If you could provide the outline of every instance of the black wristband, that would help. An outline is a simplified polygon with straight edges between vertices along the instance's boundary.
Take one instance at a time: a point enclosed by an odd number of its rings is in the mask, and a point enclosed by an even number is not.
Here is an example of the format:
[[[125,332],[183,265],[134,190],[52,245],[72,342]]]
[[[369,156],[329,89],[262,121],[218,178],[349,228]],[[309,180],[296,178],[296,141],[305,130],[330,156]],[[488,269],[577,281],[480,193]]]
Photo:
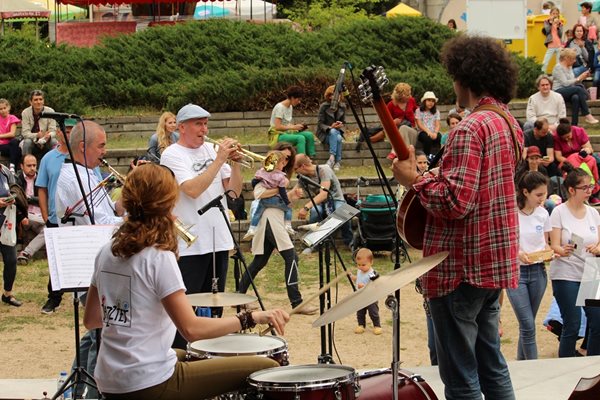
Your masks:
[[[235,315],[239,319],[242,331],[254,328],[256,324],[252,316],[252,312],[246,311],[242,311]]]

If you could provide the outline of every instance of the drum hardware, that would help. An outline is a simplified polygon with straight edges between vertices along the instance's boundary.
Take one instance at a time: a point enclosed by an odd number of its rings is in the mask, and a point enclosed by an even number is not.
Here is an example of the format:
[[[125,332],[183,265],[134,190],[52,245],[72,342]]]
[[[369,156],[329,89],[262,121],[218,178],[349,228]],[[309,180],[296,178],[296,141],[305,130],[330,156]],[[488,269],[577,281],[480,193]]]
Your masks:
[[[187,247],[194,243],[198,236],[194,236],[190,231],[190,229],[193,225],[186,226],[179,218],[174,219],[174,223],[178,237],[182,239],[186,243]],[[118,180],[121,185],[124,185],[126,178],[117,170],[108,163],[108,161],[102,158],[99,158],[101,164],[107,168],[111,172],[111,176],[113,176]]]
[[[258,161],[259,162],[264,163],[267,158],[268,157],[255,153],[243,148],[238,144],[236,152],[243,158],[239,161],[233,161],[238,163],[242,166],[246,168],[254,168],[254,162]],[[204,138],[205,141],[218,146],[222,145],[222,141],[216,140],[206,136]]]
[[[397,269],[370,282],[366,287],[347,296],[313,322],[313,327],[317,327],[334,322],[379,300],[382,296],[387,294],[386,307],[392,311],[393,321],[393,348],[392,377],[392,387],[398,388],[399,354],[399,301],[392,293],[402,288],[439,264],[448,256],[449,252],[446,251],[423,258],[400,269]],[[398,400],[398,394],[395,389],[392,393],[392,400]]]
[[[317,293],[310,296],[297,306],[290,311],[289,314],[290,318],[293,315],[298,313],[304,307],[309,303],[320,296],[328,290],[334,285],[347,276],[351,276],[353,274],[349,271],[345,271],[345,272],[341,274],[333,280],[321,288]],[[270,325],[269,327],[260,332],[261,336],[266,334],[273,329]]]

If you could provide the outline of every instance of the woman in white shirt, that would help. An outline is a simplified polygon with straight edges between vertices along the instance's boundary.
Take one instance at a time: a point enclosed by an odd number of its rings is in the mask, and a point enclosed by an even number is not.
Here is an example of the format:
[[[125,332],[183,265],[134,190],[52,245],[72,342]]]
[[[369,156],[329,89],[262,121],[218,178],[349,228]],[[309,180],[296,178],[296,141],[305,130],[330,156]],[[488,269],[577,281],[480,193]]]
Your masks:
[[[519,253],[520,273],[519,286],[514,289],[507,289],[507,294],[519,323],[519,339],[517,353],[517,360],[537,359],[536,330],[535,319],[547,285],[547,276],[543,259],[530,258],[530,254],[538,251],[549,250],[548,237],[551,230],[549,215],[544,206],[547,195],[548,178],[538,171],[526,171],[517,182],[518,187],[517,200],[519,208]]]
[[[95,372],[95,378],[99,389],[107,399],[190,399],[207,398],[239,389],[244,386],[248,375],[257,370],[279,366],[276,362],[264,357],[232,357],[195,361],[183,361],[186,353],[182,350],[172,350],[171,345],[177,329],[189,342],[217,337],[253,327],[257,323],[270,323],[280,334],[289,318],[288,314],[281,310],[242,312],[234,316],[215,319],[196,316],[185,294],[185,288],[177,263],[177,239],[171,213],[178,196],[178,186],[170,169],[154,164],[146,164],[138,167],[128,176],[122,192],[122,202],[129,215],[109,242],[98,253],[88,295],[84,319],[85,326],[89,329],[102,328],[102,343]]]
[[[600,216],[594,208],[586,204],[592,193],[591,176],[582,169],[573,167],[566,161],[562,168],[569,171],[563,184],[568,194],[568,200],[555,208],[550,218],[552,229],[550,236],[551,247],[559,257],[552,260],[550,264],[550,278],[552,282],[553,293],[559,307],[563,321],[563,326],[558,353],[559,357],[575,357],[576,345],[581,318],[581,307],[576,306],[576,300],[582,277],[586,258],[600,255]],[[588,338],[588,355],[600,355],[600,308],[594,307],[583,307],[588,320],[589,331]]]

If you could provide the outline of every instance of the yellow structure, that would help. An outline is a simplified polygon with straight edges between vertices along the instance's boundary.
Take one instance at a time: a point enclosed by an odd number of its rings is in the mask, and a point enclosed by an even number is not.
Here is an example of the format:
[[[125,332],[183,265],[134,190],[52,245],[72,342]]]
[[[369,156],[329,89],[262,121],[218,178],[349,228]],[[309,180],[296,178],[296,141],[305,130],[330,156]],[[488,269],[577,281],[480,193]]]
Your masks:
[[[418,11],[403,3],[399,3],[398,5],[391,9],[386,12],[386,17],[393,17],[402,15],[407,16],[422,16],[421,12]]]
[[[536,15],[527,17],[527,52],[525,53],[525,39],[512,40],[506,44],[507,49],[513,52],[519,53],[521,55],[535,58],[536,61],[541,64],[546,52],[546,47],[544,43],[546,36],[541,32],[544,25],[544,21],[548,19],[549,15]],[[548,66],[548,71],[551,71],[554,66],[556,58],[553,57]],[[563,33],[570,28],[565,25],[565,19],[561,15],[561,21],[563,24]]]

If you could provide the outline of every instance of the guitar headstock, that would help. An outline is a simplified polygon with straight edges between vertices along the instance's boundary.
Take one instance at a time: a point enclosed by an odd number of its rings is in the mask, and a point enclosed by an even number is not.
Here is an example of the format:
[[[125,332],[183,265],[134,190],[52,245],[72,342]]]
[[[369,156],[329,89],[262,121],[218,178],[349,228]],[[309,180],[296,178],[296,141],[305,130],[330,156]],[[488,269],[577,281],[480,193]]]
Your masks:
[[[380,98],[383,89],[389,82],[384,69],[382,66],[377,66],[371,65],[363,70],[360,77],[362,83],[358,86],[358,92],[361,99],[364,103],[368,103],[375,99]]]

